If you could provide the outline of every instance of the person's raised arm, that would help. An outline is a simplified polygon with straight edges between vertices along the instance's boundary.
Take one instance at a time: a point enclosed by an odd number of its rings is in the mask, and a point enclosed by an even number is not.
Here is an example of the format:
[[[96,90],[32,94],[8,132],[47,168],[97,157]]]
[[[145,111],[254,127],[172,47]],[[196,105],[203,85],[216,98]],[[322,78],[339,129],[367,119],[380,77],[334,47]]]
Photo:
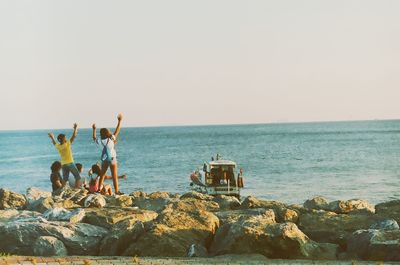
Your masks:
[[[117,126],[114,133],[114,137],[117,138],[119,134],[121,125],[121,121],[123,117],[122,114],[118,114],[117,118],[118,120]]]
[[[75,139],[77,135],[77,130],[78,126],[77,123],[74,123],[73,128],[73,135],[71,136],[70,140],[71,144]]]
[[[48,135],[51,140],[53,144],[53,145],[57,145],[56,144],[55,138],[53,133],[48,133]]]
[[[96,124],[93,124],[92,127],[93,131],[92,129],[92,136],[94,141],[96,141],[97,137],[96,136]]]

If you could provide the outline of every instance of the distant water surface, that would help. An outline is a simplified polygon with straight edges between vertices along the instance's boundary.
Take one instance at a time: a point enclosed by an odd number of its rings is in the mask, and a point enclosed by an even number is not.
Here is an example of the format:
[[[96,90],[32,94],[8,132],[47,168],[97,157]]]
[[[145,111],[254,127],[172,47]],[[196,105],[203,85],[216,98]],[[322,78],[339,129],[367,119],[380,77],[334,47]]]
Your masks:
[[[252,195],[267,199],[278,200],[289,203],[301,203],[306,199],[316,195],[322,195],[332,200],[337,199],[363,198],[375,203],[392,199],[400,199],[400,121],[361,121],[353,122],[298,123],[286,124],[171,127],[127,128],[122,129],[117,147],[120,172],[128,175],[127,181],[120,181],[121,190],[128,193],[135,190],[150,192],[160,190],[182,193],[189,190],[189,173],[217,153],[228,159],[236,161],[245,171],[245,188],[241,195]],[[60,157],[47,136],[47,131],[37,130],[33,131],[0,131],[0,164],[0,186],[22,193],[31,185],[47,190],[51,189],[49,179],[51,163]],[[91,130],[81,128],[73,146],[75,161],[83,164],[86,172],[90,165],[99,160],[101,150],[91,141]],[[70,136],[73,130],[54,130],[55,134],[64,133]]]

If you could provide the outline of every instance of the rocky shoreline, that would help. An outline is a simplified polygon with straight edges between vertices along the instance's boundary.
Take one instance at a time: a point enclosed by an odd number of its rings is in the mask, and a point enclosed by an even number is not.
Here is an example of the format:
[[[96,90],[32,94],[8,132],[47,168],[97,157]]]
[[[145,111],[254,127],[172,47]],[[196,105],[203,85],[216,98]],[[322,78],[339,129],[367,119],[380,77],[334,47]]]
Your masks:
[[[136,192],[126,195],[108,197],[90,194],[82,190],[64,189],[58,196],[30,187],[24,195],[0,188],[0,253],[30,256],[58,256],[77,255],[98,256],[211,257],[234,254],[246,255],[251,254],[259,254],[268,258],[284,259],[346,260],[353,259],[387,261],[400,261],[400,199],[374,205],[362,200],[335,201],[329,202],[321,196],[308,200],[302,205],[290,205],[275,201],[262,200],[249,196],[240,201],[233,197],[225,196],[215,197],[194,192],[189,192],[182,195],[163,192],[146,193]]]

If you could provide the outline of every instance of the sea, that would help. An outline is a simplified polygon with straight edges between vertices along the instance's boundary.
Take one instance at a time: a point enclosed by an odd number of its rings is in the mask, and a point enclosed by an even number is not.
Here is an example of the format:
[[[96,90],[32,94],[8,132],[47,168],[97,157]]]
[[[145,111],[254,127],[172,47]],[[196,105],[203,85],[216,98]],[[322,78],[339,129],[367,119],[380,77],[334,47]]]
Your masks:
[[[254,196],[264,199],[281,201],[287,203],[301,203],[310,198],[319,195],[331,200],[359,198],[375,203],[396,199],[400,199],[400,120],[370,121],[300,123],[286,123],[243,125],[193,126],[165,127],[122,128],[116,148],[120,174],[127,174],[127,180],[120,180],[120,190],[127,193],[139,190],[145,192],[164,191],[181,194],[191,190],[189,176],[193,170],[202,169],[203,162],[207,162],[218,153],[222,158],[235,161],[239,167],[244,169],[244,187],[241,196]],[[37,187],[43,190],[51,191],[50,168],[52,162],[59,159],[58,153],[47,136],[48,130],[26,130],[22,131],[0,131],[0,187],[22,193],[29,187]],[[78,135],[72,146],[75,161],[84,165],[84,178],[91,165],[99,161],[102,150],[92,142],[91,129],[79,129]],[[51,130],[56,134],[63,133],[70,137],[73,130]]]

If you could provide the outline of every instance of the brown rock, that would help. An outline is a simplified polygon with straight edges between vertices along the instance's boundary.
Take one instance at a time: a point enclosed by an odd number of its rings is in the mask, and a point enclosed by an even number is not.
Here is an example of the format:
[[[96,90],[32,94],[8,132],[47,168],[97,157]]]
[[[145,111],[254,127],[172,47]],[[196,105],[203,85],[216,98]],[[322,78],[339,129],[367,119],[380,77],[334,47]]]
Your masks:
[[[23,195],[1,188],[0,191],[0,210],[9,209],[22,209],[26,207],[27,201],[24,195]]]

